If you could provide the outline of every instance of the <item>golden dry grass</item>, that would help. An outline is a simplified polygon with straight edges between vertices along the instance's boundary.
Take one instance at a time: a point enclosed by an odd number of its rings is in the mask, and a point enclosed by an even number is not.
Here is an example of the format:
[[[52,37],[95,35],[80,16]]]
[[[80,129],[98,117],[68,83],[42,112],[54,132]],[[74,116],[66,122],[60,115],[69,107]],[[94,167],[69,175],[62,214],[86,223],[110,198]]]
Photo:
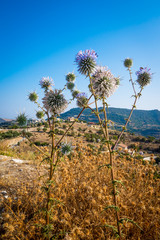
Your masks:
[[[108,159],[107,152],[96,156],[96,150],[93,154],[91,149],[79,143],[74,152],[70,158],[66,157],[61,161],[54,175],[54,183],[52,189],[52,204],[51,217],[52,239],[79,240],[94,240],[99,239],[106,240],[116,239],[112,229],[104,224],[113,225],[116,229],[115,215],[115,209],[110,209],[104,210],[104,208],[113,204],[111,190],[112,192],[112,184],[110,180],[110,170],[106,167],[99,168],[99,166],[108,163]],[[120,218],[130,218],[139,225],[144,231],[140,230],[136,225],[126,221],[121,227],[123,239],[130,240],[140,239],[143,240],[156,240],[160,239],[160,225],[159,218],[160,208],[159,179],[155,177],[155,171],[158,171],[157,167],[150,164],[144,165],[140,162],[135,162],[133,158],[128,162],[125,157],[121,158],[117,157],[114,162],[115,168],[115,178],[123,182],[124,186],[118,185],[119,194],[118,197],[118,203],[120,210]],[[42,177],[40,182],[39,178],[31,184],[24,183],[17,188],[15,184],[7,186],[13,190],[9,198],[5,199],[1,202],[1,210],[2,214],[1,221],[1,239],[45,239],[41,229],[45,224],[45,209],[46,193],[42,187],[46,177]],[[6,187],[7,183],[1,182],[1,186]],[[41,168],[47,168],[45,163]]]

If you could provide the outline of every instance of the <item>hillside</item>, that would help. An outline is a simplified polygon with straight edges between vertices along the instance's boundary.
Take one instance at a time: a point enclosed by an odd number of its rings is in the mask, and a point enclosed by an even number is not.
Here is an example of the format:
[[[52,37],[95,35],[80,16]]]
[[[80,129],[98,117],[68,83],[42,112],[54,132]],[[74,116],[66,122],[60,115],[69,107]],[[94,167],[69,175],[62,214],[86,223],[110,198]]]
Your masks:
[[[128,125],[127,129],[130,131],[140,135],[147,136],[153,136],[157,138],[160,138],[160,111],[156,110],[134,110],[134,111],[131,117],[131,120]],[[125,120],[129,115],[130,111],[129,109],[113,108],[108,108],[107,113],[108,111],[108,119],[114,122],[114,127],[115,129],[119,129],[125,124]],[[85,109],[83,113],[80,117],[79,119],[82,120],[89,122],[98,122],[96,116],[92,113],[90,109]],[[63,119],[67,119],[69,117],[75,117],[79,114],[80,110],[79,108],[74,108],[60,115]],[[103,117],[103,113],[101,113],[100,115],[102,119]],[[99,110],[101,109],[100,107]]]

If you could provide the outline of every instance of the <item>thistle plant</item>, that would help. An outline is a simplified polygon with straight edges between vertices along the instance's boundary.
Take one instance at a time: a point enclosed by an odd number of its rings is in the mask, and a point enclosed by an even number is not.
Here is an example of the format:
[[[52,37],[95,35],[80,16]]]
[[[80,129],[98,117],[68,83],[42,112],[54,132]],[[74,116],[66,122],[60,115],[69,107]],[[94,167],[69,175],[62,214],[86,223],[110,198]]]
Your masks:
[[[43,156],[42,162],[46,161],[49,165],[48,178],[44,185],[46,196],[45,221],[45,226],[42,228],[45,233],[46,239],[53,239],[52,231],[54,226],[52,224],[52,203],[56,200],[52,198],[52,191],[54,187],[54,182],[55,172],[61,160],[72,153],[73,149],[72,143],[64,141],[65,137],[69,131],[77,121],[85,109],[89,109],[96,115],[103,134],[102,144],[106,146],[109,152],[109,165],[106,158],[106,164],[99,167],[99,169],[104,166],[108,168],[106,173],[110,172],[110,178],[112,189],[112,203],[108,206],[104,206],[104,210],[113,209],[115,212],[116,220],[115,218],[116,227],[111,225],[106,222],[103,226],[111,229],[120,240],[122,238],[121,231],[121,225],[125,221],[134,223],[132,221],[125,217],[127,216],[121,216],[119,212],[120,209],[117,197],[119,193],[117,187],[124,184],[120,180],[115,177],[116,173],[114,166],[115,157],[117,157],[117,154],[115,150],[129,122],[133,111],[136,106],[137,100],[140,98],[142,91],[146,85],[150,83],[152,74],[150,73],[150,69],[144,68],[140,68],[140,70],[136,72],[137,77],[136,81],[133,81],[131,68],[133,63],[132,59],[125,59],[124,64],[128,71],[129,71],[130,79],[134,94],[134,102],[131,111],[121,132],[117,138],[115,144],[111,144],[109,136],[109,126],[108,128],[109,121],[106,108],[108,107],[107,99],[119,88],[120,79],[119,77],[115,77],[107,67],[97,66],[96,61],[98,56],[96,52],[92,50],[87,50],[85,51],[80,51],[76,56],[75,62],[77,63],[79,73],[86,76],[89,80],[89,87],[90,95],[88,98],[87,94],[76,89],[75,84],[75,74],[71,72],[66,75],[66,83],[63,89],[57,89],[53,88],[53,80],[49,77],[43,77],[40,82],[40,86],[44,91],[44,96],[42,99],[42,107],[38,102],[38,95],[34,92],[30,93],[28,97],[30,101],[34,102],[40,110],[36,112],[37,119],[46,118],[49,127],[49,131],[48,133],[51,139],[51,147],[50,152],[44,150],[34,144],[29,137],[25,136]],[[56,124],[58,124],[58,116],[65,111],[69,103],[66,99],[64,93],[65,88],[69,89],[73,98],[81,109],[74,122],[67,126],[63,135],[59,139],[56,135]],[[100,101],[102,105],[102,109],[100,113],[98,106],[98,101]],[[17,119],[21,123],[24,117],[24,116],[19,115]],[[79,159],[82,160],[82,154],[79,149],[78,154]],[[136,84],[138,84],[140,88],[138,92],[136,90]],[[90,107],[94,102],[94,108]],[[101,118],[101,113],[103,113],[103,118]],[[63,175],[59,178],[63,180]],[[91,162],[89,167],[92,167]],[[95,202],[93,198],[93,205]]]
[[[119,214],[119,210],[117,198],[118,193],[117,186],[118,184],[122,184],[122,182],[115,178],[115,172],[113,162],[114,164],[115,151],[116,147],[120,140],[122,135],[126,129],[128,122],[129,122],[137,101],[140,97],[143,89],[146,85],[150,83],[151,78],[152,74],[150,73],[150,69],[144,68],[141,67],[139,71],[136,72],[137,80],[134,82],[132,78],[132,73],[131,68],[133,64],[133,60],[127,57],[124,61],[124,65],[129,72],[130,76],[130,80],[134,93],[134,102],[130,113],[123,128],[116,141],[114,145],[111,144],[109,140],[109,136],[108,121],[106,107],[108,107],[107,99],[113,94],[118,87],[120,81],[119,77],[115,77],[107,67],[96,66],[96,59],[98,55],[93,51],[87,50],[83,52],[81,50],[76,56],[75,62],[77,63],[79,73],[86,75],[89,79],[90,85],[89,83],[89,88],[91,95],[88,102],[93,95],[96,110],[92,109],[87,101],[86,96],[78,94],[77,97],[77,105],[80,107],[85,107],[90,108],[97,117],[105,139],[105,143],[107,146],[109,153],[109,158],[110,164],[105,165],[110,169],[111,173],[111,179],[113,191],[112,190],[113,198],[113,203],[112,208],[116,211],[116,215],[117,231],[114,227],[114,232],[121,240],[121,230],[120,225],[122,221]],[[100,114],[98,107],[98,101],[101,101],[102,107],[103,105],[102,111],[104,115],[103,119],[101,119]],[[139,83],[140,89],[137,93],[135,86],[136,83]],[[113,230],[113,226],[107,225],[111,227]],[[86,101],[88,105],[86,107]]]
[[[43,161],[47,161],[50,167],[49,168],[48,179],[44,187],[47,196],[45,213],[46,211],[46,223],[43,229],[47,239],[52,239],[51,216],[51,194],[53,185],[53,181],[54,173],[59,163],[64,156],[68,156],[73,150],[72,143],[63,142],[63,140],[66,135],[76,122],[86,107],[89,100],[85,94],[81,93],[76,89],[74,84],[76,76],[72,73],[68,73],[66,76],[66,80],[67,82],[63,89],[53,89],[53,82],[52,78],[48,77],[43,77],[40,81],[40,85],[44,92],[44,96],[42,99],[42,107],[38,102],[38,96],[35,92],[31,92],[28,97],[30,101],[34,102],[40,109],[36,114],[37,118],[41,119],[46,117],[47,119],[48,125],[50,129],[49,134],[51,138],[51,150],[50,154],[47,153],[33,143],[31,139],[26,136],[26,137],[32,144],[44,157]],[[83,108],[73,123],[66,128],[66,130],[58,141],[56,135],[56,129],[55,127],[58,122],[57,118],[58,118],[60,114],[64,112],[68,105],[68,101],[66,100],[63,92],[66,88],[70,90],[74,100],[76,98],[79,103],[79,105]]]

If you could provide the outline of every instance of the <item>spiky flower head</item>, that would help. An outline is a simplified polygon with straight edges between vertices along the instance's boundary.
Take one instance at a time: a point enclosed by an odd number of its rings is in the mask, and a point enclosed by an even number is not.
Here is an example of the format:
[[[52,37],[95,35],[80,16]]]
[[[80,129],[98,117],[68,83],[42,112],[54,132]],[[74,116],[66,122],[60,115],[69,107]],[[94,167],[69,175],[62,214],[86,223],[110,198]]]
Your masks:
[[[74,82],[76,77],[74,73],[68,73],[66,76],[66,81],[70,82]]]
[[[124,61],[124,65],[127,69],[128,68],[132,67],[133,63],[133,60],[129,58],[126,58]]]
[[[67,83],[67,87],[69,90],[73,90],[73,89],[75,85],[73,82],[69,82]]]
[[[65,142],[61,143],[61,145],[60,150],[63,155],[68,155],[72,152],[73,148],[72,143],[66,143],[68,142],[64,143]]]
[[[143,87],[149,84],[151,80],[152,73],[150,73],[150,70],[152,69],[147,69],[147,67],[143,68],[144,67],[140,67],[140,70],[136,72],[137,77],[137,81],[141,88],[142,87]]]
[[[74,90],[72,93],[72,95],[73,99],[77,97],[77,96],[80,92],[78,90]]]
[[[49,90],[49,87],[50,89],[53,84],[54,86],[53,81],[53,79],[52,78],[48,76],[49,77],[42,77],[40,81],[40,85],[42,89],[43,87],[45,90]]]
[[[43,118],[44,116],[44,112],[43,111],[39,111],[36,113],[36,117],[39,119]]]
[[[58,90],[56,88],[55,90],[51,90],[46,92],[45,95],[45,96],[42,100],[43,104],[45,109],[51,113],[58,114],[62,113],[67,107],[68,104],[61,91],[62,90]]]
[[[82,93],[78,93],[76,97],[77,99],[77,106],[81,108],[85,106],[88,102],[87,94],[83,92]]]
[[[83,51],[79,51],[77,55],[76,56],[75,62],[76,62],[78,66],[78,70],[80,73],[85,75],[88,76],[93,73],[94,70],[96,65],[96,60],[98,56],[97,53],[93,50],[87,50]]]
[[[114,92],[117,88],[119,84],[119,78],[114,77],[114,76],[107,67],[105,67],[98,66],[95,71],[93,75],[92,76],[92,84],[95,95],[101,98],[106,97],[110,97]]]
[[[28,97],[30,101],[35,102],[37,101],[38,97],[37,93],[35,92],[31,92]]]
[[[27,118],[25,114],[26,113],[21,113],[17,116],[16,120],[18,123],[18,125],[23,126],[27,123]]]

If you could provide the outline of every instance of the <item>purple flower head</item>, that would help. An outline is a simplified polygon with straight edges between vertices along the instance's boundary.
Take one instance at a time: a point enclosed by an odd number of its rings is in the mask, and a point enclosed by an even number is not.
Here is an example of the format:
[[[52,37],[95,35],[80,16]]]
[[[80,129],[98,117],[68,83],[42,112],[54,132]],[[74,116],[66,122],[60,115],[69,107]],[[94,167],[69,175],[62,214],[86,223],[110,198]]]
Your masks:
[[[86,50],[84,51],[80,50],[76,56],[76,59],[75,60],[78,65],[79,63],[79,62],[88,58],[90,58],[95,61],[96,60],[98,56],[96,52],[93,50]]]
[[[80,98],[83,97],[87,98],[87,94],[84,92],[80,93],[78,93],[76,97],[76,98]]]
[[[148,73],[151,77],[152,75],[152,73],[150,73],[150,69],[151,71],[150,67],[148,70],[146,66],[145,68],[142,67],[141,66],[139,71],[136,71],[136,75],[138,76],[144,73]]]
[[[150,71],[151,69],[149,68],[148,70],[146,66],[145,68],[142,67],[141,66],[139,71],[136,71],[137,79],[137,81],[141,88],[142,87],[143,87],[149,84],[151,80],[152,74]]]
[[[92,73],[93,73],[94,69],[96,65],[96,60],[98,56],[97,53],[93,50],[87,50],[83,51],[79,51],[77,55],[76,56],[75,61],[78,66],[78,70],[80,73],[85,75],[88,76]]]
[[[49,77],[42,77],[40,81],[40,83],[41,87],[45,89],[46,90],[48,90],[53,84],[54,86],[53,81],[53,79],[52,78],[48,76]]]

